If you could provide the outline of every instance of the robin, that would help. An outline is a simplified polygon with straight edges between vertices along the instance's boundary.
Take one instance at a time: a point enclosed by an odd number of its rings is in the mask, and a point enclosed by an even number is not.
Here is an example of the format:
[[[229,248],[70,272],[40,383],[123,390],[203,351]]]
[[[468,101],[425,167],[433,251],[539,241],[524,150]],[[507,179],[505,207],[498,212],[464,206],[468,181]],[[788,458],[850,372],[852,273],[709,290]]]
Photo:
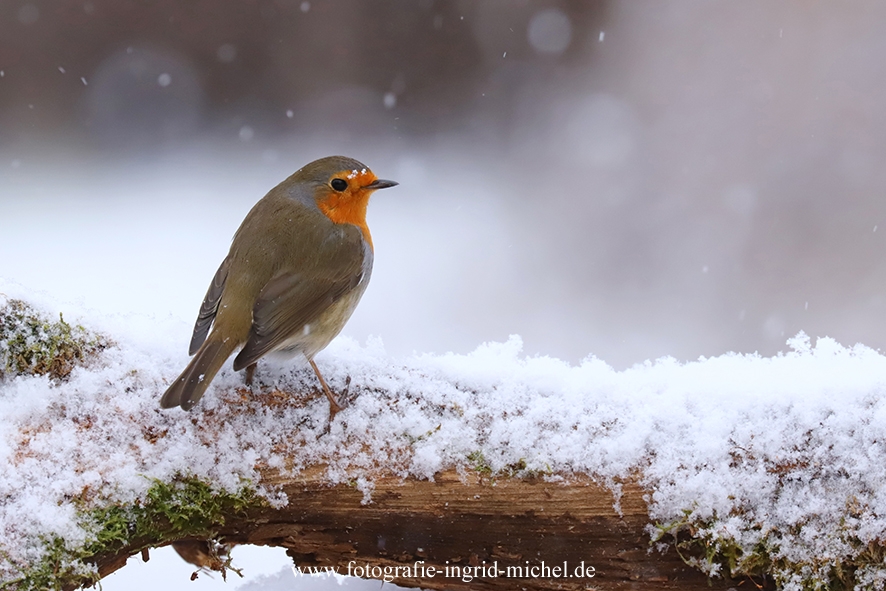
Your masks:
[[[373,261],[373,246],[365,215],[370,195],[376,190],[396,186],[396,182],[377,178],[364,164],[347,157],[333,156],[313,161],[276,186],[251,209],[234,236],[229,253],[222,262],[209,287],[197,317],[189,349],[193,359],[161,397],[160,407],[190,409],[197,403],[220,368],[234,351],[241,348],[232,365],[235,371],[246,369],[246,381],[250,384],[257,360],[274,351],[292,356],[305,355],[330,402],[330,420],[341,408],[312,359],[340,332],[355,309],[369,282]]]

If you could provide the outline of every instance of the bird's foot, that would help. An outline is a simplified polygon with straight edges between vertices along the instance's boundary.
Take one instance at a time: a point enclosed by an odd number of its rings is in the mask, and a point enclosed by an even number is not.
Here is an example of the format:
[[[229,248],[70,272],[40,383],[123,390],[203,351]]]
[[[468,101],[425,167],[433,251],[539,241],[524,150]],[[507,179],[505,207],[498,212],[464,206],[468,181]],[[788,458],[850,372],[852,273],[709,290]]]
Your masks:
[[[253,381],[257,366],[257,363],[253,363],[245,368],[245,372],[244,381],[246,386],[251,388],[253,384]]]
[[[351,380],[349,375],[347,379],[345,387],[342,393],[341,400],[344,402],[340,402],[332,393],[321,373],[313,360],[309,358],[308,360],[316,375],[322,387],[322,389],[329,401],[330,405],[329,423],[331,423],[337,413],[343,410],[350,404],[347,396]]]
[[[348,393],[351,380],[350,376],[347,377],[345,387],[338,397],[334,396],[331,391],[325,383],[322,384],[324,388],[324,392],[328,399],[330,404],[329,422],[331,423],[337,413],[347,408],[350,404],[350,400],[348,397]]]
[[[349,375],[346,379],[345,386],[337,397],[334,396],[329,389],[325,389],[325,392],[330,402],[330,412],[329,421],[331,422],[337,413],[349,407],[353,399],[349,395],[349,390],[351,382],[351,378]]]
[[[330,404],[330,410],[327,423],[320,435],[322,437],[330,432],[331,425],[337,413],[347,408],[353,399],[349,395],[349,389],[351,382],[350,376],[347,376],[345,386],[337,398],[332,394],[325,381],[321,382],[324,394],[327,396]]]

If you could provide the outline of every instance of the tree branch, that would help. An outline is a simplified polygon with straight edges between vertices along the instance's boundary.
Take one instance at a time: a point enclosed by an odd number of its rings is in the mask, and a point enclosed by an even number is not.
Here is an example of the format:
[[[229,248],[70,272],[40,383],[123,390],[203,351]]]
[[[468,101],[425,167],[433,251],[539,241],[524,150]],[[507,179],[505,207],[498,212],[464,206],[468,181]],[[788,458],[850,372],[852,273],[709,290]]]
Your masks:
[[[336,566],[340,574],[383,576],[385,566],[397,585],[430,589],[626,589],[641,584],[644,590],[671,589],[726,589],[735,581],[713,579],[686,565],[671,545],[663,552],[650,548],[647,510],[643,491],[635,482],[624,483],[620,516],[613,507],[613,492],[581,475],[564,482],[552,482],[543,478],[496,478],[475,472],[444,471],[431,481],[382,476],[375,479],[371,502],[363,504],[364,494],[351,485],[330,486],[324,478],[325,467],[316,467],[291,478],[268,472],[264,483],[280,486],[290,500],[287,506],[280,509],[257,505],[217,526],[218,538],[227,543],[285,547],[297,566]],[[98,557],[102,577],[121,567],[138,548],[133,545],[112,556]],[[565,561],[568,578],[551,576]],[[490,565],[497,565],[498,577],[482,576],[491,573]],[[174,540],[153,540],[158,546]],[[574,577],[576,567],[582,568],[581,577]]]

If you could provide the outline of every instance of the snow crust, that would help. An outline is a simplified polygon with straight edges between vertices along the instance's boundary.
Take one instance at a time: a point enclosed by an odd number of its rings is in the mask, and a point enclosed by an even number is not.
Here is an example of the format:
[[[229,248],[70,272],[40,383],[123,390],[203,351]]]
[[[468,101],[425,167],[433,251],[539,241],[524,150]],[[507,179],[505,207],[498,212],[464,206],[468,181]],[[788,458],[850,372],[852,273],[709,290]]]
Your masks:
[[[163,342],[164,319],[109,317],[64,306],[65,320],[103,331],[117,342],[96,364],[75,370],[63,384],[41,377],[15,377],[0,383],[0,580],[13,575],[14,563],[39,557],[39,535],[58,534],[75,544],[84,539],[70,498],[130,503],[145,493],[153,478],[168,479],[180,473],[206,478],[233,492],[246,478],[260,485],[259,466],[284,467],[284,458],[295,459],[295,469],[326,462],[332,482],[357,481],[371,503],[372,478],[379,470],[431,480],[442,469],[460,465],[470,470],[478,451],[494,471],[518,466],[556,479],[583,472],[610,484],[636,473],[652,491],[650,517],[661,523],[685,521],[708,525],[700,534],[750,549],[762,541],[776,557],[820,567],[858,554],[860,547],[886,539],[886,357],[865,346],[845,347],[826,337],[813,342],[802,333],[788,341],[789,351],[771,358],[732,353],[685,363],[667,357],[618,372],[593,355],[575,366],[554,358],[523,356],[520,337],[481,345],[472,354],[389,356],[380,340],[371,338],[365,345],[340,337],[316,359],[332,388],[341,389],[350,375],[353,401],[327,429],[328,403],[321,395],[309,401],[282,396],[277,390],[305,391],[318,388],[307,364],[260,364],[256,392],[242,390],[242,377],[227,367],[192,412],[159,409],[159,396],[187,362],[186,342]],[[25,300],[55,317],[62,306],[14,285],[0,282],[0,293]],[[884,580],[882,564],[860,573],[870,582]]]

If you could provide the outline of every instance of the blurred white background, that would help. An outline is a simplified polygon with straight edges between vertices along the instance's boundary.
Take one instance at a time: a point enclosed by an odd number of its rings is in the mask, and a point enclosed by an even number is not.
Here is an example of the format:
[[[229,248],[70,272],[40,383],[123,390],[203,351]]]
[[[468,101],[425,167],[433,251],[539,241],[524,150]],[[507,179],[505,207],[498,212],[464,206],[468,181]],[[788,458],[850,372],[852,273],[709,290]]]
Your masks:
[[[0,5],[0,276],[105,313],[154,316],[179,330],[146,336],[184,354],[199,302],[243,215],[267,190],[313,158],[335,153],[353,156],[402,186],[375,195],[368,214],[377,254],[372,283],[345,333],[361,340],[380,335],[390,353],[469,351],[482,342],[521,334],[527,352],[577,361],[591,353],[618,368],[667,355],[686,360],[733,351],[775,354],[796,332],[885,347],[886,214],[886,142],[886,3],[660,1],[230,0],[131,3],[118,0],[1,0]],[[161,551],[148,565],[128,567],[105,582],[104,589],[232,587],[242,583],[188,583],[189,567]],[[240,548],[250,577],[285,568],[285,556]]]

